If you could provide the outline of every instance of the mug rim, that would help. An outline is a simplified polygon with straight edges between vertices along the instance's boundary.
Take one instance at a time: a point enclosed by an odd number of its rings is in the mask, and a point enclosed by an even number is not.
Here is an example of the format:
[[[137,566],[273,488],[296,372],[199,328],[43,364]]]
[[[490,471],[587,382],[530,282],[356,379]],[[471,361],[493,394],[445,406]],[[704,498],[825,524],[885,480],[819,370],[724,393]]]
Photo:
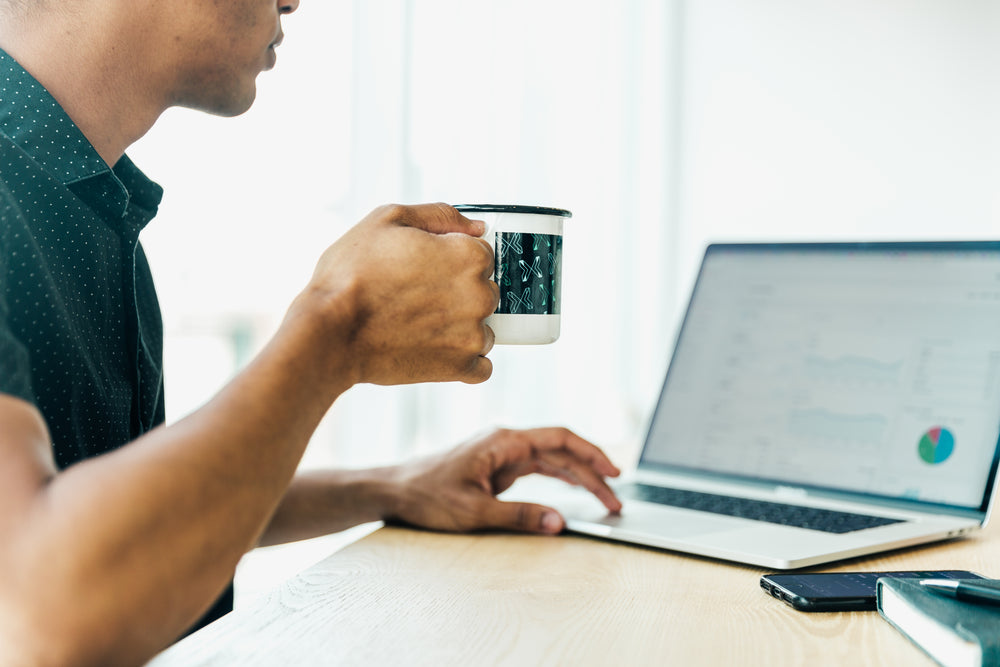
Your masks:
[[[531,214],[548,215],[568,218],[572,217],[572,213],[565,209],[540,206],[524,205],[482,204],[459,204],[452,207],[461,212],[497,212]]]

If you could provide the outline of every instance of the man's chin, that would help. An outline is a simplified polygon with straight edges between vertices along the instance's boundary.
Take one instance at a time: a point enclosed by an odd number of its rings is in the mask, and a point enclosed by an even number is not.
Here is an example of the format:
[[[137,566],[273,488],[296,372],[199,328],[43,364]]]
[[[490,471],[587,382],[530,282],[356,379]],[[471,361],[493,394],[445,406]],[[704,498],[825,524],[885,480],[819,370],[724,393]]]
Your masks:
[[[235,117],[241,115],[249,110],[255,101],[256,93],[255,89],[253,93],[237,102],[229,104],[213,109],[204,109],[209,113],[223,117]]]
[[[228,95],[205,96],[199,99],[186,102],[181,102],[176,105],[200,111],[222,117],[233,117],[241,115],[251,108],[256,98],[256,86],[252,85],[249,89]]]

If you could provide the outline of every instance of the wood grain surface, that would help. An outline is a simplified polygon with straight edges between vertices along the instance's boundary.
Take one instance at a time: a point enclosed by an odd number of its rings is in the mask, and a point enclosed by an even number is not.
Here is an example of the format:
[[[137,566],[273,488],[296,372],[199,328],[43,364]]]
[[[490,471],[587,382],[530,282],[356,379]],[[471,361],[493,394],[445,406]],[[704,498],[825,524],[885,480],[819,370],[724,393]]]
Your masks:
[[[574,536],[544,537],[503,534],[452,535],[386,526],[316,564],[248,607],[238,610],[165,651],[150,664],[156,667],[207,665],[805,665],[929,665],[934,664],[874,612],[801,613],[765,595],[759,587],[760,568]],[[877,571],[911,569],[967,569],[1000,579],[1000,531],[994,524],[975,537],[815,568],[827,571]]]

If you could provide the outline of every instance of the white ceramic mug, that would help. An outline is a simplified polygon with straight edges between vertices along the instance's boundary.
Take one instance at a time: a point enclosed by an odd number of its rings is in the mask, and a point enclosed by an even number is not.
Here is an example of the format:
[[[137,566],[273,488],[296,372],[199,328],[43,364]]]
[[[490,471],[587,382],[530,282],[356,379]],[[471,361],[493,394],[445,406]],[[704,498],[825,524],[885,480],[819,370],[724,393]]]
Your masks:
[[[535,206],[483,204],[465,204],[454,206],[468,218],[483,220],[486,226],[484,238],[494,250],[495,260],[494,279],[500,288],[500,301],[496,311],[485,322],[495,332],[497,344],[547,344],[556,341],[560,334],[562,243],[563,221],[572,215],[568,210]]]

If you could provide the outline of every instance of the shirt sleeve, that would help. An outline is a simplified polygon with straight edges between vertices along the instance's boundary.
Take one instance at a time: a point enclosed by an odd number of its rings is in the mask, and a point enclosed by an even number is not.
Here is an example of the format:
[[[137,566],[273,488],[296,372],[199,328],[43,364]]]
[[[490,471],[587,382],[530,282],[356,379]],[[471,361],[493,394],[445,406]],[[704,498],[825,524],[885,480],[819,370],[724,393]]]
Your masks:
[[[11,278],[11,266],[16,246],[14,239],[18,229],[25,227],[19,207],[5,184],[0,181],[0,392],[12,395],[32,403],[36,403],[31,381],[31,366],[29,353],[27,348],[16,335],[11,324],[11,302],[16,299]]]

